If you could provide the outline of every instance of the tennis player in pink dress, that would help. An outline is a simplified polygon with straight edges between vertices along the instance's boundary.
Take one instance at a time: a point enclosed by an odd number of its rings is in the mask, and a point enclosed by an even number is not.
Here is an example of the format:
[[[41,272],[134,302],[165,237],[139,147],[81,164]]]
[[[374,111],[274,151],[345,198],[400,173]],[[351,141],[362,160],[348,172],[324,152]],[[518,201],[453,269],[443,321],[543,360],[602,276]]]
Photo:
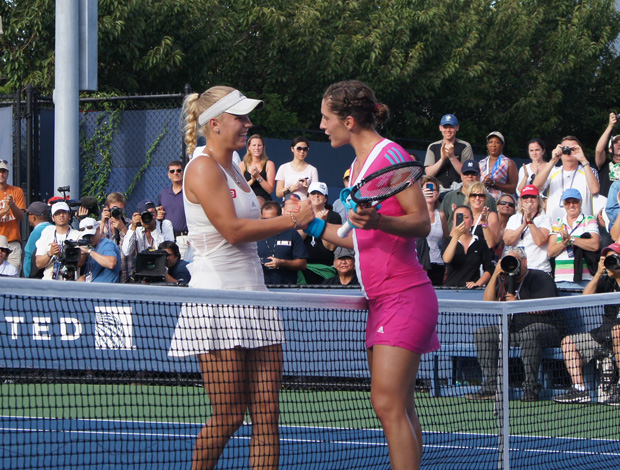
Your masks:
[[[357,274],[370,306],[366,332],[366,343],[371,379],[371,399],[374,410],[382,424],[388,444],[392,470],[419,469],[422,455],[422,433],[414,402],[415,383],[421,355],[439,349],[436,327],[438,312],[437,297],[429,279],[416,257],[415,238],[425,236],[430,232],[430,219],[421,187],[416,183],[400,193],[382,202],[379,210],[372,208],[359,208],[348,213],[350,222],[357,227],[347,238],[338,238],[337,231],[339,226],[328,224],[313,224],[312,230],[320,230],[324,239],[335,244],[355,249]],[[350,168],[352,186],[368,175],[384,167],[413,159],[401,146],[380,136],[374,128],[388,119],[389,111],[387,106],[378,102],[372,90],[360,81],[346,81],[331,85],[324,94],[321,106],[322,119],[320,126],[329,137],[333,148],[349,144],[354,148],[357,157]]]

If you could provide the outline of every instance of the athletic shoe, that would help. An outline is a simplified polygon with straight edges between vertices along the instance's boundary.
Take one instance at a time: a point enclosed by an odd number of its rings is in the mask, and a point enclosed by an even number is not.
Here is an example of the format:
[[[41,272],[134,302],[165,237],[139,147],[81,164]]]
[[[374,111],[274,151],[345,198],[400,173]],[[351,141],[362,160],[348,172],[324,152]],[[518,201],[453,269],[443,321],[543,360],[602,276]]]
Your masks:
[[[529,389],[524,389],[523,396],[522,394],[521,401],[524,402],[535,402],[539,400],[539,395],[536,391]]]
[[[466,399],[473,400],[490,400],[494,399],[496,393],[487,391],[481,390],[478,391],[473,393],[467,394],[464,396]]]
[[[612,406],[620,406],[620,385],[617,385],[612,393],[609,397],[604,403],[604,404]]]
[[[587,403],[591,401],[590,395],[587,390],[582,391],[578,390],[574,387],[571,387],[568,391],[563,394],[557,396],[552,399],[556,402],[564,404],[581,403]]]

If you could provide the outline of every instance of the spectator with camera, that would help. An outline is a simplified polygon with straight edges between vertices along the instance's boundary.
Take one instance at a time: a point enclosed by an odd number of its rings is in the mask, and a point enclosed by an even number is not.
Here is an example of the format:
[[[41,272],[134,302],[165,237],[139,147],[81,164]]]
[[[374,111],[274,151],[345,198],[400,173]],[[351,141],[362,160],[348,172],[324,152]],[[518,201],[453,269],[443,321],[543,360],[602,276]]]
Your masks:
[[[158,214],[157,208],[153,202],[149,200],[142,200],[137,204],[136,209],[132,217],[131,224],[127,230],[122,242],[121,249],[122,254],[127,257],[135,257],[136,254],[148,249],[154,249],[165,241],[174,241],[174,231],[170,220],[159,220],[156,218]]]
[[[121,249],[123,241],[128,229],[128,222],[125,218],[126,198],[121,192],[112,192],[107,197],[101,212],[100,229],[103,238],[109,239],[115,243],[121,251],[121,269],[119,282],[124,283],[128,281],[131,274],[135,268],[135,258],[131,256],[127,257],[123,254]]]
[[[293,285],[297,283],[298,272],[306,269],[309,255],[303,240],[297,230],[290,229],[257,242],[258,254],[261,262],[266,285]],[[273,201],[266,201],[261,210],[261,218],[270,219],[282,215],[282,210],[279,204]]]
[[[71,213],[69,205],[66,202],[62,201],[54,204],[51,209],[53,225],[44,228],[39,239],[36,244],[36,267],[44,270],[43,279],[52,280],[66,279],[73,280],[77,279],[77,266],[81,261],[80,250],[73,250],[74,246],[70,246],[65,242],[70,241],[76,242],[79,238],[80,232],[70,227]]]
[[[168,177],[171,182],[171,186],[166,187],[161,190],[158,197],[158,207],[161,208],[160,214],[164,215],[165,219],[170,221],[172,225],[175,237],[175,241],[183,258],[189,245],[188,231],[183,200],[183,173],[184,169],[181,161],[175,160],[168,163]]]
[[[604,309],[601,326],[586,333],[580,333],[564,337],[561,346],[566,366],[571,377],[572,387],[564,394],[554,397],[554,401],[565,404],[578,403],[586,403],[591,401],[590,395],[586,387],[583,374],[583,365],[595,359],[606,356],[613,351],[617,367],[620,363],[620,311],[617,305],[606,305]],[[620,244],[613,243],[602,250],[597,270],[594,276],[583,290],[583,294],[620,292]],[[613,385],[613,389],[605,403],[614,406],[620,406],[620,382]]]
[[[543,311],[515,314],[509,326],[510,344],[520,346],[525,375],[521,400],[529,402],[538,400],[541,387],[538,381],[538,373],[542,358],[542,348],[558,346],[565,332],[565,323],[560,311]],[[528,259],[524,249],[517,247],[510,247],[498,264],[484,292],[484,301],[514,301],[553,297],[557,297],[557,290],[552,278],[543,271],[528,268]],[[479,328],[474,334],[478,360],[482,369],[484,381],[480,390],[472,394],[466,395],[466,398],[480,400],[491,399],[495,396],[497,385],[497,369],[499,350],[500,324]]]
[[[427,149],[426,155],[424,163],[426,175],[434,177],[441,183],[438,189],[441,193],[449,191],[457,188],[461,182],[461,177],[462,165],[468,160],[473,160],[474,156],[471,146],[468,142],[457,139],[456,135],[459,130],[459,120],[452,114],[445,114],[440,121],[439,130],[444,138],[429,145]]]
[[[546,212],[551,218],[552,222],[566,215],[566,211],[563,204],[562,195],[568,189],[574,189],[580,192],[583,212],[587,216],[593,216],[593,196],[599,194],[600,188],[597,172],[589,163],[582,149],[580,141],[575,136],[565,136],[551,153],[551,160],[540,169],[533,183],[539,190],[541,194],[547,194]],[[561,165],[556,166],[561,159]]]
[[[596,272],[600,247],[600,238],[597,219],[593,216],[584,214],[582,210],[582,195],[576,188],[568,188],[562,195],[561,200],[565,208],[566,215],[557,219],[553,225],[547,250],[548,257],[555,259],[555,270],[554,275],[557,286],[561,288],[577,288],[581,290],[592,279],[592,275]]]
[[[606,196],[611,193],[610,189],[613,183],[620,180],[620,134],[612,136],[613,129],[619,121],[620,115],[613,112],[609,114],[608,124],[597,143],[595,151],[595,162],[599,173],[600,187],[600,193]],[[609,152],[609,159],[606,153]]]
[[[10,255],[12,250],[10,249],[7,238],[3,235],[0,235],[0,277],[18,277],[19,275],[17,268],[8,262],[6,258]]]
[[[181,254],[179,248],[175,242],[169,241],[165,241],[159,245],[158,249],[163,250],[167,252],[166,263],[165,281],[169,283],[175,283],[185,285],[187,285],[191,279],[191,275],[187,267],[189,263],[181,258]]]
[[[51,225],[49,221],[50,207],[42,201],[35,201],[30,204],[26,211],[28,218],[28,222],[33,229],[24,248],[24,252],[23,273],[25,278],[41,278],[44,272],[36,267],[36,244],[45,228]]]
[[[7,160],[0,160],[0,235],[3,235],[7,238],[11,252],[7,259],[19,272],[22,264],[22,249],[21,242],[20,223],[25,214],[26,205],[24,195],[22,189],[17,186],[13,186],[7,183],[9,174],[9,164]]]
[[[522,188],[518,205],[518,212],[509,219],[503,237],[505,246],[521,246],[527,254],[528,264],[531,268],[551,274],[551,266],[548,255],[547,250],[551,228],[551,219],[544,213],[544,203],[536,185],[527,185]]]
[[[86,217],[81,220],[79,226],[81,244],[80,242],[79,248],[85,257],[84,274],[78,278],[78,281],[87,282],[112,283],[118,283],[121,269],[121,255],[118,246],[110,240],[102,237],[100,225],[94,218]]]

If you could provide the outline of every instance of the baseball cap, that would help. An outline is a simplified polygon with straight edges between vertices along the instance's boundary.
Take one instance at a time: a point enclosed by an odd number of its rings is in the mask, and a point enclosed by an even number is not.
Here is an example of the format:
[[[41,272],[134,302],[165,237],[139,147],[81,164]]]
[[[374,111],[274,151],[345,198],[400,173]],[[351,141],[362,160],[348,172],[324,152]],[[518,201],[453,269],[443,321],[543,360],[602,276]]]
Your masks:
[[[98,226],[97,222],[94,218],[86,217],[80,221],[79,228],[81,238],[85,235],[93,235],[96,233]]]
[[[198,121],[200,126],[204,125],[211,119],[225,113],[236,115],[247,115],[253,110],[258,107],[260,109],[263,105],[263,101],[245,97],[239,90],[234,90],[216,102],[200,115]]]
[[[520,197],[529,196],[538,196],[539,192],[538,188],[534,185],[527,185],[523,187],[521,192]]]
[[[6,236],[2,235],[0,235],[0,249],[2,249],[7,250],[9,254],[13,252],[12,251],[9,247],[8,240]]]
[[[582,200],[582,196],[580,192],[580,191],[575,188],[570,188],[566,190],[565,190],[561,197],[562,202],[567,199],[576,199],[580,201]]]
[[[150,208],[154,208],[157,206],[150,200],[146,199],[139,202],[136,207],[136,212],[141,213],[145,211]]]
[[[57,202],[53,204],[51,208],[51,212],[52,216],[56,214],[56,212],[63,210],[62,211],[70,212],[70,208],[68,204],[65,202],[60,201],[62,202]]]
[[[620,254],[620,244],[614,242],[602,250],[601,255],[605,256],[608,253],[612,251],[618,254]]]
[[[27,208],[26,213],[30,215],[40,216],[45,215],[50,213],[50,207],[42,201],[36,201],[31,203],[29,207]]]
[[[480,174],[480,170],[479,165],[476,161],[470,159],[470,160],[465,161],[462,166],[461,173],[474,173],[478,175]]]
[[[3,159],[1,160],[0,161],[0,169],[9,170],[9,168],[8,161]]]
[[[505,140],[503,134],[498,131],[494,131],[487,135],[487,141],[492,137],[496,137],[500,139],[503,145],[504,143],[505,145]]]
[[[334,252],[334,258],[337,259],[348,257],[355,258],[355,252],[349,248],[337,247]]]
[[[310,194],[313,192],[317,191],[326,196],[328,196],[328,189],[326,184],[322,182],[312,182],[308,189],[308,194]]]
[[[452,114],[447,114],[442,117],[442,118],[439,125],[444,126],[449,125],[454,126],[458,126],[459,124],[458,119]]]
[[[609,147],[611,147],[619,138],[620,140],[620,134],[617,135],[613,136],[612,136],[609,142]]]

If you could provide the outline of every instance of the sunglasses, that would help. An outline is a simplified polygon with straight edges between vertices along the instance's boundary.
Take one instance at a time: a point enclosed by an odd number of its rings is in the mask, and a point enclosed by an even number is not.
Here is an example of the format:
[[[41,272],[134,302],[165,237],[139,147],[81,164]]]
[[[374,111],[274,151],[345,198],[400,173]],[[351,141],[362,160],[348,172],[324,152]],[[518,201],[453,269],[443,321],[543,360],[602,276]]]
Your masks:
[[[521,199],[525,199],[523,200],[530,199],[536,199],[539,197],[537,196],[521,196]]]
[[[505,201],[501,201],[496,204],[498,205],[504,205],[508,206],[512,208],[515,208],[515,204],[511,202]]]
[[[2,164],[7,164],[7,166],[9,162],[7,160],[1,159],[3,160],[0,160],[1,165]]]
[[[304,147],[298,146],[293,149],[297,150],[299,152],[307,152],[309,149],[309,147]]]
[[[473,193],[468,196],[471,198],[477,198],[475,197],[482,198],[486,198],[486,195],[481,193]]]
[[[92,230],[92,229],[96,228],[96,226],[90,225],[89,226],[81,227],[78,230],[81,232],[88,230]]]
[[[183,169],[170,169],[169,172],[171,174],[177,173],[179,174],[183,173]]]
[[[581,203],[581,201],[576,199],[567,199],[563,201],[564,206],[565,205],[577,205]]]

